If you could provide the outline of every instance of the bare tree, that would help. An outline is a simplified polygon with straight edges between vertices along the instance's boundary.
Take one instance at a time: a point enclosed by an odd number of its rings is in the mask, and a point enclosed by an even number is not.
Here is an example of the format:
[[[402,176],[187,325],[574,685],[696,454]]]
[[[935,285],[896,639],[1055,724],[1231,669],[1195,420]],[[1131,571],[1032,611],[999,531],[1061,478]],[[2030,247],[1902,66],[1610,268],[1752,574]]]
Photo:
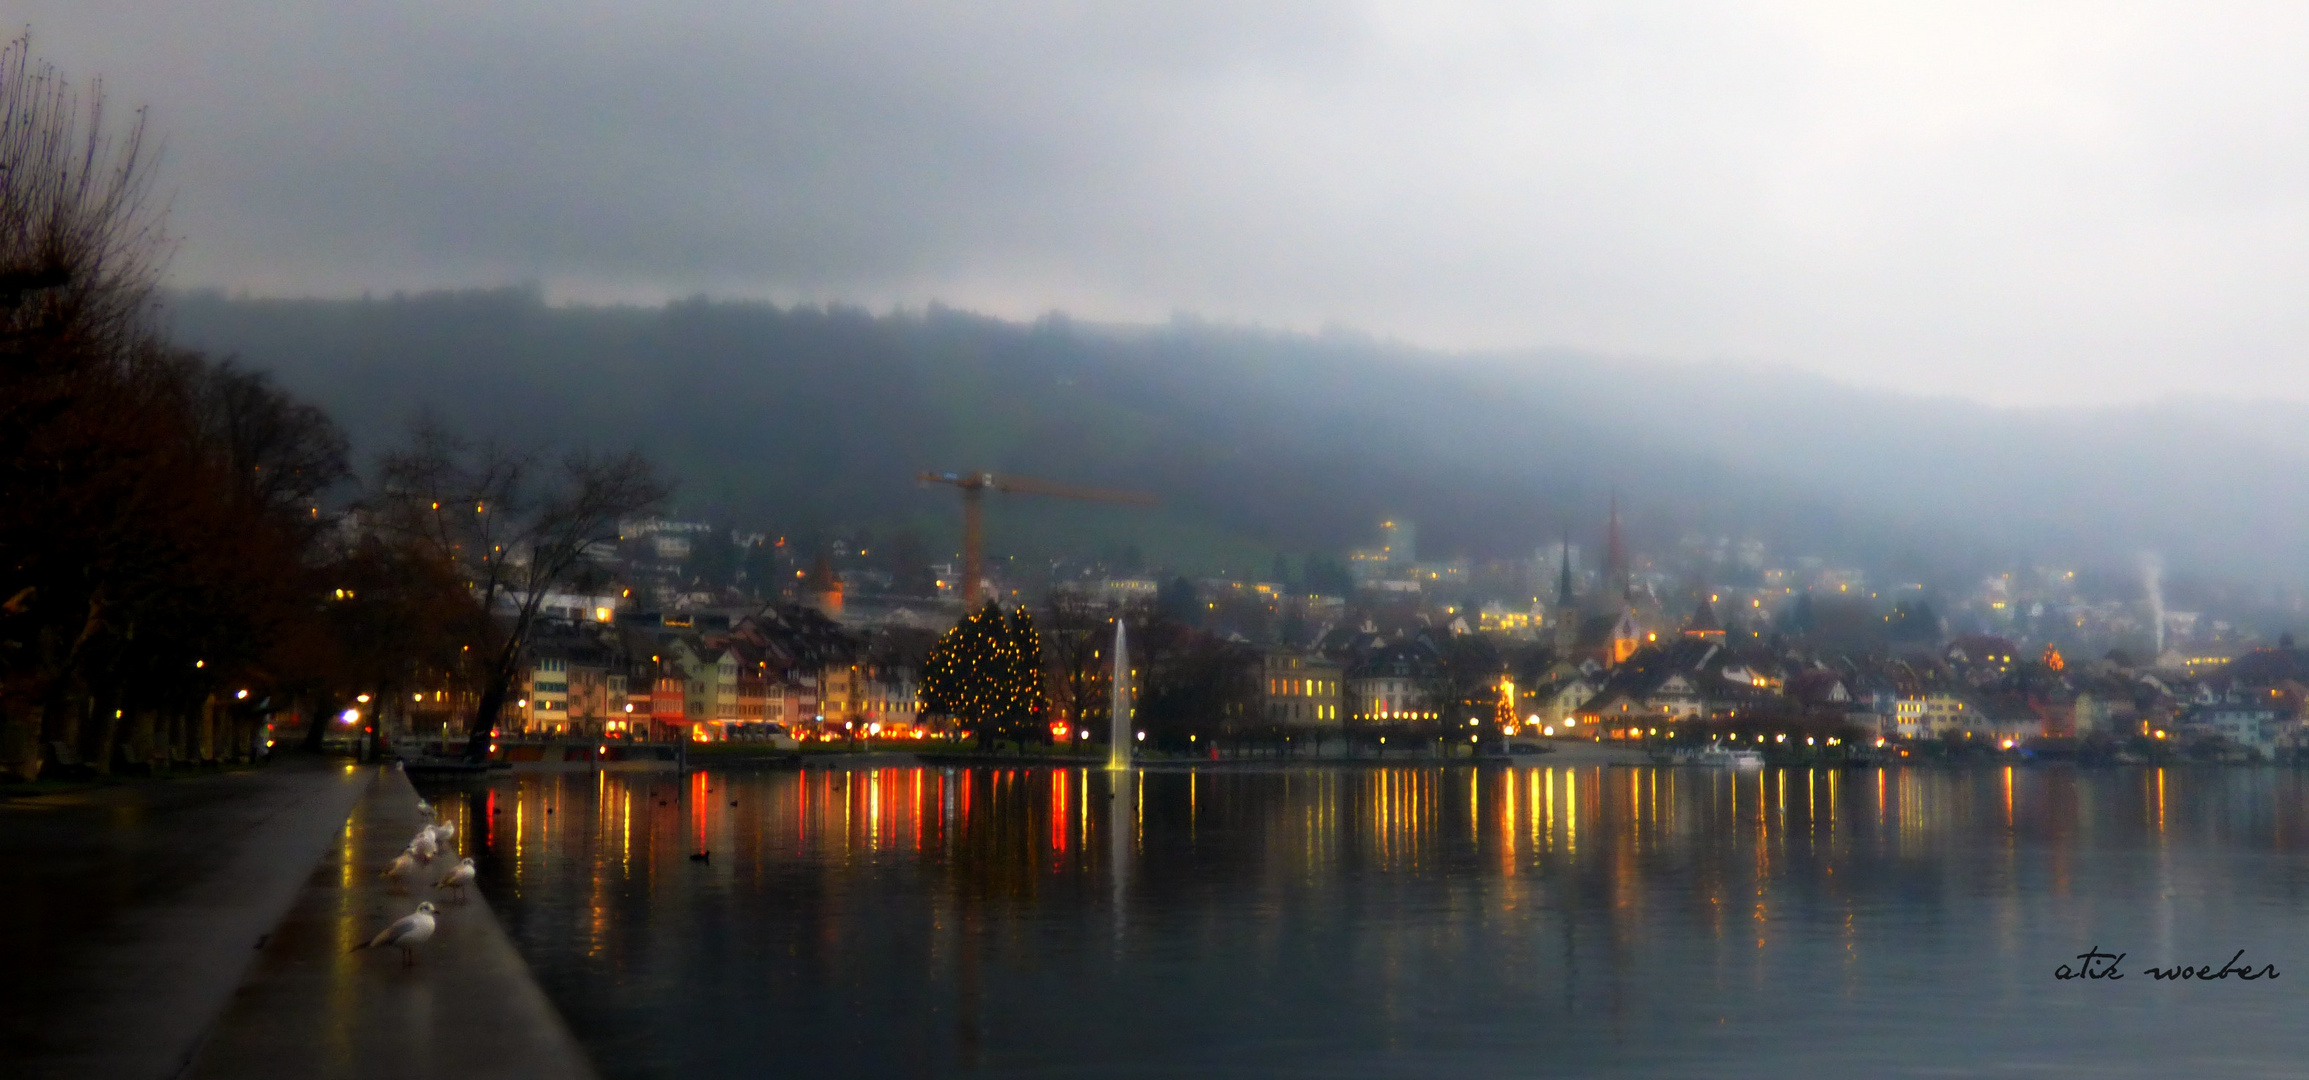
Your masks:
[[[468,757],[484,757],[547,593],[557,588],[586,588],[601,572],[593,556],[615,544],[619,521],[652,512],[670,491],[651,464],[637,452],[605,454],[578,449],[549,464],[537,454],[511,451],[493,442],[471,443],[450,434],[428,420],[413,427],[408,446],[383,458],[376,508],[380,526],[399,542],[409,544],[460,574],[487,618],[490,633],[473,648],[482,655],[477,709],[468,732]]]
[[[1094,599],[1078,590],[1058,588],[1050,594],[1041,623],[1050,699],[1072,726],[1103,736],[1106,731],[1112,687],[1112,661],[1107,655],[1112,643],[1115,619],[1123,615],[1119,605]]]
[[[1434,658],[1421,675],[1422,689],[1439,716],[1436,722],[1445,753],[1470,734],[1494,734],[1503,739],[1495,715],[1499,682],[1507,665],[1492,641],[1478,633],[1451,634],[1446,632],[1433,640]]]
[[[146,149],[144,112],[118,133],[106,124],[102,85],[91,81],[86,98],[52,66],[34,61],[28,33],[0,48],[0,348],[15,353],[32,343],[46,359],[87,358],[119,359],[148,332],[145,317],[167,246],[162,213],[150,203],[153,157]]]

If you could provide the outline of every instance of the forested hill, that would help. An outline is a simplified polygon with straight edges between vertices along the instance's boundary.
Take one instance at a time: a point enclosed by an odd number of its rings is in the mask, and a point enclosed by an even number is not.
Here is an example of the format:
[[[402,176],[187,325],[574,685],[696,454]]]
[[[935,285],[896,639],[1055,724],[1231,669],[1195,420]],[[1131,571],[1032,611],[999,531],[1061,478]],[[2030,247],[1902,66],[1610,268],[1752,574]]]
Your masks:
[[[694,300],[658,308],[553,306],[522,289],[355,300],[254,300],[186,293],[168,305],[177,340],[263,368],[337,415],[363,453],[384,446],[424,409],[456,427],[525,442],[638,444],[680,477],[679,512],[816,537],[858,527],[952,537],[953,494],[914,483],[921,469],[986,469],[1159,494],[1159,511],[1021,499],[1000,501],[991,517],[990,546],[1022,557],[1136,544],[1157,562],[1263,568],[1270,552],[1330,551],[1367,541],[1377,519],[1400,515],[1420,522],[1422,553],[1521,557],[1568,530],[1594,546],[1610,489],[1621,491],[1640,550],[1692,532],[1762,538],[1784,553],[1812,552],[1913,577],[1960,574],[2013,559],[2125,562],[2152,548],[2178,569],[2297,577],[2309,495],[2285,478],[2309,463],[2291,408],[2186,406],[2118,412],[2009,411],[1853,390],[1817,378],[1748,369],[1607,361],[1578,356],[1458,357],[1343,336],[1297,336],[1194,324],[1116,330],[1051,318],[1025,325],[945,310],[898,314]]]

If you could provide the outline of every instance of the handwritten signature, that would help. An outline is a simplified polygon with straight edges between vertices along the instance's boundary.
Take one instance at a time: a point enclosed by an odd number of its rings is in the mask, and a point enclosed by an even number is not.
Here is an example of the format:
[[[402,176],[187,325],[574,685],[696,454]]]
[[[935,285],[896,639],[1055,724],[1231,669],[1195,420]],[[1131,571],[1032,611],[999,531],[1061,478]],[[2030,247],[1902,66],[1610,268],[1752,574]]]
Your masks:
[[[2249,965],[2239,966],[2245,950],[2240,949],[2229,961],[2216,970],[2211,965],[2154,967],[2144,969],[2149,978],[2160,981],[2211,981],[2235,978],[2246,981],[2280,977],[2274,964],[2265,964],[2256,969]],[[2094,946],[2091,950],[2076,957],[2078,965],[2061,964],[2054,973],[2055,980],[2089,979],[2094,980],[2113,980],[2125,977],[2119,966],[2128,953],[2104,953]]]

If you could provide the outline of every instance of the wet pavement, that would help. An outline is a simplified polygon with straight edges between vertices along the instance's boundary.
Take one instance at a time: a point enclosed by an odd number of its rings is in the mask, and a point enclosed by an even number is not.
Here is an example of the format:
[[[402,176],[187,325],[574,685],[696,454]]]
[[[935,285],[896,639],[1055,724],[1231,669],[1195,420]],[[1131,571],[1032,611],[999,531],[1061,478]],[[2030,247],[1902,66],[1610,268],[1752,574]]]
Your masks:
[[[304,888],[269,940],[190,1070],[192,1077],[375,1077],[396,1080],[431,1077],[593,1077],[593,1066],[506,936],[477,887],[461,902],[432,887],[455,857],[447,851],[411,877],[405,890],[380,875],[423,823],[414,789],[400,773],[382,772],[309,874]],[[352,950],[428,899],[439,907],[436,932],[408,967],[392,948]],[[460,822],[468,829],[454,843],[471,851],[471,822]]]
[[[258,943],[272,931],[375,772],[335,759],[285,759],[263,768],[214,776],[124,784],[65,793],[0,800],[0,958],[0,1076],[157,1079],[179,1074],[258,956]]]

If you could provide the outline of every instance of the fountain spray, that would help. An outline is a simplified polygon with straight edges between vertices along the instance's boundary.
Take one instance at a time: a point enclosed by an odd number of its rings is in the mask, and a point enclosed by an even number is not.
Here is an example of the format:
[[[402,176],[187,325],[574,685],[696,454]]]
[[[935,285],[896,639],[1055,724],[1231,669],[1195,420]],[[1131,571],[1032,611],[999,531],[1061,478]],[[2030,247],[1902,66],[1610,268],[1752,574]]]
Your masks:
[[[1132,702],[1129,655],[1124,620],[1117,617],[1113,651],[1113,671],[1110,701],[1110,752],[1108,768],[1111,772],[1130,768],[1132,745],[1131,714]]]
[[[2161,656],[2165,650],[2166,611],[2161,585],[2162,571],[2161,560],[2154,552],[2143,552],[2140,558],[2141,569],[2146,597],[2151,611],[2153,626],[2154,656]],[[2153,655],[2150,662],[2156,662]]]

